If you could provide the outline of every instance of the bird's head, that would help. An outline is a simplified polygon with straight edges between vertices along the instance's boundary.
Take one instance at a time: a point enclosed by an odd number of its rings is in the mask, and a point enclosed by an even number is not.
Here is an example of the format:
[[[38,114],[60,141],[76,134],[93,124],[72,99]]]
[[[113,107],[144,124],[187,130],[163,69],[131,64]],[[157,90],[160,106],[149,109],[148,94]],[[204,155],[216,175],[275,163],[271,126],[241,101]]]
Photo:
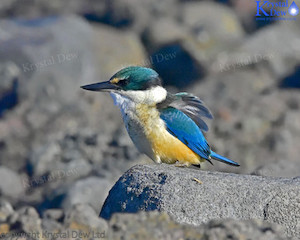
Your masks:
[[[148,101],[160,102],[166,98],[166,91],[161,85],[161,81],[157,72],[149,68],[137,66],[131,66],[122,69],[113,75],[108,81],[91,84],[83,86],[81,88],[92,91],[106,91],[116,93],[130,98],[134,101],[139,102]]]

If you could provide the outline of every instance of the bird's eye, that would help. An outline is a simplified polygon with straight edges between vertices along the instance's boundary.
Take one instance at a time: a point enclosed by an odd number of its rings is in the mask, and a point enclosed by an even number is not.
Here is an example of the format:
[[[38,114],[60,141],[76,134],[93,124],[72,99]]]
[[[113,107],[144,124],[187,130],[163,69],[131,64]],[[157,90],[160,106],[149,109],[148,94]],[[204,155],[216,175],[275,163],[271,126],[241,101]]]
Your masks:
[[[117,84],[118,86],[123,87],[127,85],[128,83],[128,79],[120,79],[118,83]]]

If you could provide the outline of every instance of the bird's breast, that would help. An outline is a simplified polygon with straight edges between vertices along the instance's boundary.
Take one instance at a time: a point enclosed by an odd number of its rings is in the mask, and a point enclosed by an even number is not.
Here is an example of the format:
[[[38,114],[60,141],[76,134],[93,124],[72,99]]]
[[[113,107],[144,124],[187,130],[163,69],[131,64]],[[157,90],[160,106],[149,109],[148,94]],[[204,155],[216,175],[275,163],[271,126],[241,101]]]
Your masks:
[[[152,105],[140,103],[135,103],[119,95],[111,96],[115,99],[115,104],[119,106],[122,112],[123,120],[129,135],[139,151],[143,152],[156,162],[174,163],[177,161],[188,164],[199,164],[200,160],[200,157],[177,138],[172,135],[167,131],[164,121],[160,118],[160,114],[155,105],[155,104]]]
[[[201,160],[199,156],[177,138],[170,134],[167,130],[164,121],[160,117],[159,111],[156,108],[156,106],[146,105],[142,104],[138,104],[136,107],[137,116],[143,127],[145,135],[151,146],[153,153],[155,162],[176,163],[174,162],[178,161],[187,165],[194,164],[199,164],[200,160]]]

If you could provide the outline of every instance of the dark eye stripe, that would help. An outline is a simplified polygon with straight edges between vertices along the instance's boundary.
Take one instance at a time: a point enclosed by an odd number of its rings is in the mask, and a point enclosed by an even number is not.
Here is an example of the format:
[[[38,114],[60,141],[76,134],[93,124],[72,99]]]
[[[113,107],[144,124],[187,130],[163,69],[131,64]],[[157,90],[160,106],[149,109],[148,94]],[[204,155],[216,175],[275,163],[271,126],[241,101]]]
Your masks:
[[[118,83],[116,84],[119,86],[123,87],[127,85],[128,83],[128,79],[120,79]]]

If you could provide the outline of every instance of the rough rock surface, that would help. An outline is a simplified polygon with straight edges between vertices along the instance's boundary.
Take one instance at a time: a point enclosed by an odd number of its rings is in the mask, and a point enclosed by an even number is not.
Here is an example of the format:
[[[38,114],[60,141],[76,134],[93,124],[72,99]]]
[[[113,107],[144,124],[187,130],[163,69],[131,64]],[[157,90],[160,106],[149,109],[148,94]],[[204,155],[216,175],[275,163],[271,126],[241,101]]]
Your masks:
[[[134,213],[140,210],[149,211],[155,210],[166,211],[176,222],[198,225],[213,219],[222,219],[226,218],[241,219],[259,219],[280,224],[285,228],[286,235],[299,237],[299,226],[300,204],[299,200],[300,192],[300,178],[288,179],[272,178],[253,176],[207,172],[191,169],[183,169],[172,166],[161,164],[163,165],[152,165],[136,166],[125,173],[119,180],[111,190],[109,195],[101,211],[100,216],[108,220],[113,213],[122,212]]]
[[[213,240],[230,239],[241,240],[245,239],[250,240],[266,240],[271,239],[273,240],[286,239],[280,226],[275,224],[271,224],[263,221],[255,220],[246,220],[240,221],[227,219],[225,220],[214,220],[196,227],[191,225],[180,225],[172,220],[166,213],[150,212],[140,212],[137,214],[114,214],[109,223],[109,228],[115,230],[108,233],[112,239],[121,239],[125,240],[136,239],[171,239],[183,239],[204,240],[209,239]]]
[[[0,222],[1,236],[4,239],[15,239],[19,238],[26,239],[39,239],[43,236],[48,239],[56,235],[57,239],[64,239],[69,240],[79,237],[79,233],[89,239],[125,239],[148,240],[168,239],[205,240],[210,239],[215,240],[226,239],[245,240],[243,239],[254,240],[280,240],[287,239],[284,234],[282,228],[278,225],[259,220],[234,220],[230,219],[222,220],[215,220],[208,223],[197,226],[176,223],[167,213],[161,213],[156,211],[150,212],[140,212],[136,214],[114,214],[112,218],[108,221],[98,217],[96,213],[90,206],[83,204],[79,204],[66,211],[56,209],[46,210],[41,218],[38,213],[32,208],[28,207],[24,207],[15,212],[8,202],[2,202],[0,209],[1,216],[6,215],[9,220]]]

